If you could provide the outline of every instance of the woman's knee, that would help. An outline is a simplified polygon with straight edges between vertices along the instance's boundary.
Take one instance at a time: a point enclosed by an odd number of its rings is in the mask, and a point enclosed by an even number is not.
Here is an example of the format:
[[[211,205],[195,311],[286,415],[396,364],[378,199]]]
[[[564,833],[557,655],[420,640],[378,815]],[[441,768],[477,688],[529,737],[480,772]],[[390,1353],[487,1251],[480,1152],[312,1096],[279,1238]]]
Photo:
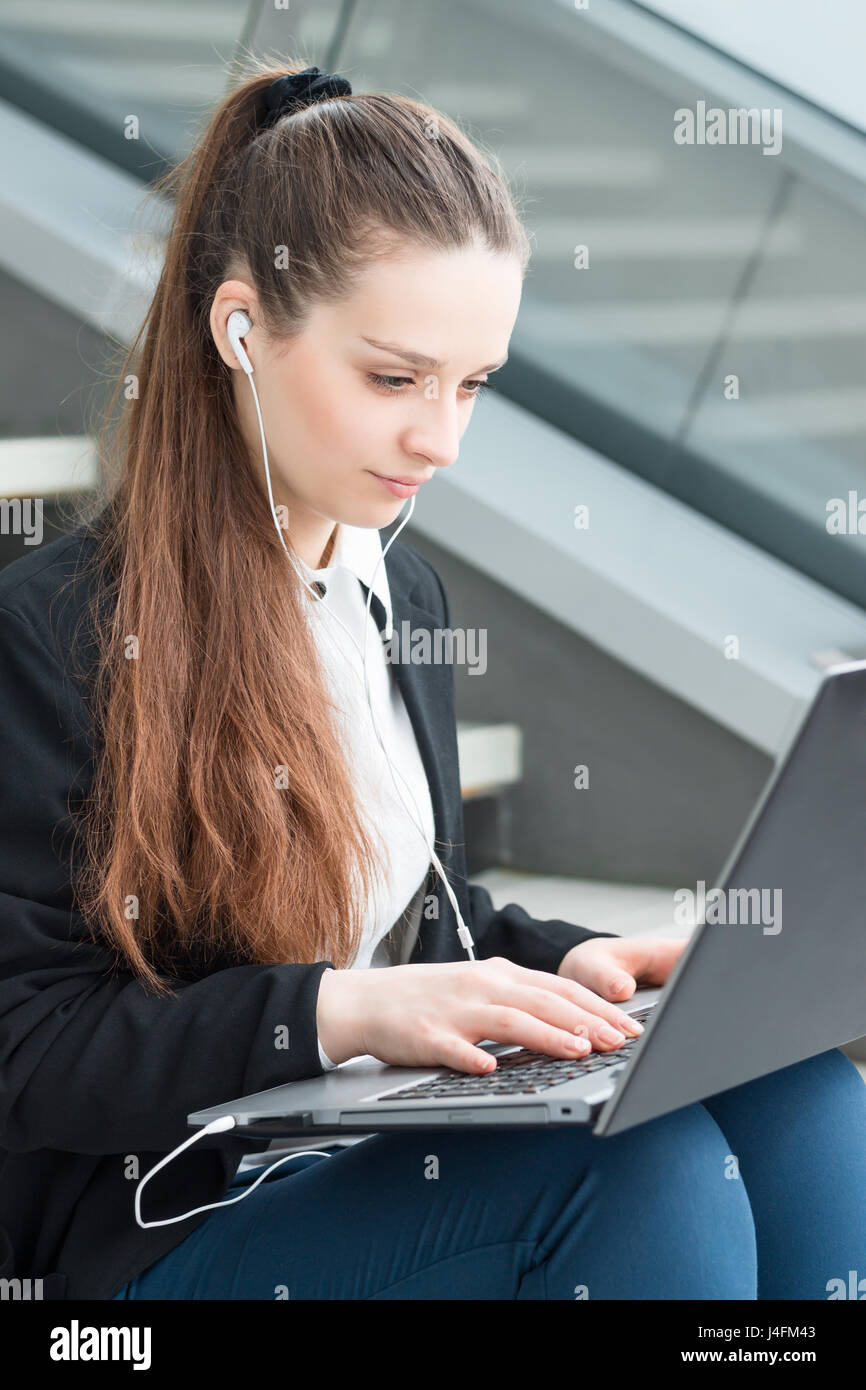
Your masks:
[[[866,1081],[853,1061],[838,1048],[833,1048],[791,1065],[760,1080],[796,1091],[810,1091],[817,1094],[827,1092],[845,1100],[853,1102],[861,1113],[866,1117]]]
[[[606,1182],[615,1185],[629,1184],[632,1190],[652,1195],[657,1208],[699,1222],[714,1214],[724,1214],[727,1221],[733,1223],[747,1244],[754,1231],[748,1198],[739,1174],[736,1154],[732,1154],[724,1133],[702,1104],[692,1104],[609,1138],[594,1139],[602,1160],[599,1166]]]
[[[856,1149],[866,1137],[866,1083],[854,1063],[838,1049],[834,1048],[783,1068],[710,1098],[704,1104],[726,1133],[730,1132],[745,1149],[775,1149],[781,1142],[789,1149],[798,1134],[812,1146],[820,1144],[820,1128],[837,1143],[846,1134]]]
[[[696,1103],[609,1138],[589,1136],[581,1151],[582,1171],[571,1202],[561,1211],[543,1243],[555,1256],[545,1275],[548,1289],[560,1285],[586,1286],[588,1298],[755,1299],[757,1292],[757,1259],[754,1222],[745,1187],[722,1131],[702,1106]]]

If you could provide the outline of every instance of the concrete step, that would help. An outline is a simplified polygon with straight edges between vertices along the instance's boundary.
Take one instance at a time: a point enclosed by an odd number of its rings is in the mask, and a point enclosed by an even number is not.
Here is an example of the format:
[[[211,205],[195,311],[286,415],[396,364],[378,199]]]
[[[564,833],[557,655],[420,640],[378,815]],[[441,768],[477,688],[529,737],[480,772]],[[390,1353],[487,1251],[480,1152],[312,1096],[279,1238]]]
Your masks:
[[[464,800],[490,795],[520,781],[522,774],[522,731],[517,725],[509,723],[484,723],[473,721],[457,721],[457,732],[462,796]]]
[[[55,498],[71,493],[89,491],[97,484],[98,470],[93,441],[87,435],[64,438],[49,436],[0,440],[0,498]]]

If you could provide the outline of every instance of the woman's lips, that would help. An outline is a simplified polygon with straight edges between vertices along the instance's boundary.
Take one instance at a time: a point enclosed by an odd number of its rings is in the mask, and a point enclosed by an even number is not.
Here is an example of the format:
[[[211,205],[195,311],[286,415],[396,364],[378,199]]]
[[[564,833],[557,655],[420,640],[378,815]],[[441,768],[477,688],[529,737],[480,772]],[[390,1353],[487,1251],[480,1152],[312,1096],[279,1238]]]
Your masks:
[[[420,486],[423,479],[411,484],[404,483],[397,480],[372,473],[393,496],[400,498],[406,498],[415,494]]]

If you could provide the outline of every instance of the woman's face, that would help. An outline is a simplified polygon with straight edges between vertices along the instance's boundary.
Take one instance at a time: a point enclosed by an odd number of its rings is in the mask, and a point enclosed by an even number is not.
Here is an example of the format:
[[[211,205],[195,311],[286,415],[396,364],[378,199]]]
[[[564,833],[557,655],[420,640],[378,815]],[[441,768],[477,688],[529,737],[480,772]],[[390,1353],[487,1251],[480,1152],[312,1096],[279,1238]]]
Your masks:
[[[245,309],[254,325],[243,340],[252,365],[264,425],[275,505],[287,507],[292,543],[308,564],[317,567],[335,521],[366,528],[385,528],[397,517],[412,491],[381,481],[400,477],[422,487],[438,470],[457,460],[460,439],[469,423],[480,384],[504,361],[519,306],[523,278],[518,261],[480,248],[448,253],[417,252],[371,265],[358,292],[337,305],[317,304],[300,336],[289,343],[270,342],[256,325],[256,294],[245,280],[226,280],[216,294],[210,324],[223,359],[234,369],[233,389],[241,427],[255,457],[261,458],[261,441],[251,386],[241,371],[224,329],[232,309]]]

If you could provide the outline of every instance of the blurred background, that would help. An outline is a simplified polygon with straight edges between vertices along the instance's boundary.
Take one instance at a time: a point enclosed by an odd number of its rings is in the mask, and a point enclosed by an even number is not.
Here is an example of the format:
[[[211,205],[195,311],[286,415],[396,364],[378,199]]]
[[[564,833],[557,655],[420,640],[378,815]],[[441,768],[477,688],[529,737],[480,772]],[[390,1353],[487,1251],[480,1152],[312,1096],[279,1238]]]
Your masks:
[[[7,330],[0,345],[0,499],[45,498],[45,544],[64,530],[63,507],[95,484],[91,431],[111,386],[109,353],[132,337],[153,292],[170,206],[139,207],[150,182],[186,153],[243,51],[299,61],[348,75],[355,90],[382,88],[429,100],[500,157],[520,199],[534,250],[508,364],[476,409],[456,466],[437,474],[401,536],[435,564],[449,593],[453,626],[487,631],[487,671],[455,667],[470,871],[502,903],[622,933],[671,932],[672,889],[716,878],[829,662],[866,656],[866,541],[854,522],[844,535],[827,530],[829,503],[866,491],[866,97],[862,81],[866,13],[844,0],[710,0],[438,0],[291,0],[144,0],[122,7],[110,0],[0,0],[0,308]],[[680,144],[673,138],[678,110],[765,111],[776,141]],[[26,550],[25,539],[3,524],[0,565]]]

